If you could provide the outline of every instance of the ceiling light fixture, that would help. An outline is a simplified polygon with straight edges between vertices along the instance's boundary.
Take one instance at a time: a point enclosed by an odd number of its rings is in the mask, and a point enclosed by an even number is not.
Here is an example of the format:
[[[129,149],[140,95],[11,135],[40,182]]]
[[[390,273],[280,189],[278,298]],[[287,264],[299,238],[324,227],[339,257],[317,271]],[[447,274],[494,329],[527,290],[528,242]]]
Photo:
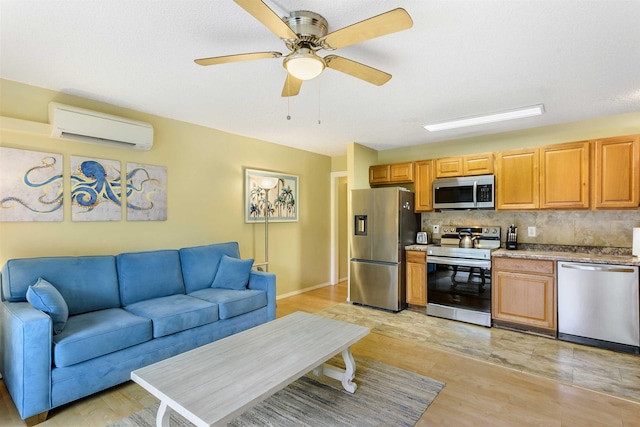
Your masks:
[[[315,54],[315,52],[308,48],[304,47],[297,50],[285,58],[283,65],[290,74],[300,80],[310,80],[318,76],[325,69],[325,63],[322,58]]]
[[[542,115],[544,111],[544,105],[542,104],[526,107],[485,115],[475,116],[463,118],[432,124],[425,125],[424,128],[430,131],[437,131],[478,125],[527,117]]]

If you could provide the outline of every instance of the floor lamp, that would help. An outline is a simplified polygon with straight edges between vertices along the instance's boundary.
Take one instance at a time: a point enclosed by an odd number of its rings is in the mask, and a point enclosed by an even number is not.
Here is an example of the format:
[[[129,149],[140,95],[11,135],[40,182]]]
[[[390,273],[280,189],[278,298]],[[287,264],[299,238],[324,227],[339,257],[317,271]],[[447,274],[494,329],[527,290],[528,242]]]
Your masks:
[[[278,183],[279,179],[275,177],[262,177],[260,183],[265,192],[264,205],[265,231],[265,271],[268,271],[269,267],[268,246],[268,220],[270,213],[268,195],[270,190],[276,187]]]

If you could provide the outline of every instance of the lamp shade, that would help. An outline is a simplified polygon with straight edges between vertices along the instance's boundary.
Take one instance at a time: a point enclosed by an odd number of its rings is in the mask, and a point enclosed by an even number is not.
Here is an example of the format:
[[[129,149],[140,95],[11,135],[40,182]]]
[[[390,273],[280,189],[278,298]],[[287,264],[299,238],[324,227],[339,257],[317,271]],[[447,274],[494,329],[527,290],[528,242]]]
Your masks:
[[[294,77],[301,80],[309,80],[315,78],[324,70],[325,66],[324,60],[313,52],[311,49],[305,48],[300,48],[286,58],[283,63],[286,70]]]
[[[275,188],[278,183],[279,178],[275,177],[261,177],[259,183],[260,181],[260,186],[264,189],[270,189],[268,190]]]

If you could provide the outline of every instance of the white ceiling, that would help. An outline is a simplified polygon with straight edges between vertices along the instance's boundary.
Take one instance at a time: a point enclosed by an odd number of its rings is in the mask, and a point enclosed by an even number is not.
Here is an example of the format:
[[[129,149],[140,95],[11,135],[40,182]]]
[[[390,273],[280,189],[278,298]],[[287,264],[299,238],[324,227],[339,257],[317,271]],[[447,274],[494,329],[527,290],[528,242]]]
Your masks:
[[[288,99],[280,96],[286,73],[279,58],[201,67],[192,62],[196,58],[271,50],[289,53],[282,41],[231,0],[0,0],[0,77],[242,135],[328,155],[344,155],[349,141],[381,150],[640,111],[640,0],[308,0],[264,0],[281,17],[293,10],[310,10],[325,16],[332,31],[400,6],[406,9],[414,21],[414,28],[336,50],[336,54],[393,74],[388,84],[378,87],[328,68],[318,79],[304,83],[299,96]],[[510,109],[543,103],[547,111],[543,116],[469,128],[430,133],[421,127],[426,123]]]

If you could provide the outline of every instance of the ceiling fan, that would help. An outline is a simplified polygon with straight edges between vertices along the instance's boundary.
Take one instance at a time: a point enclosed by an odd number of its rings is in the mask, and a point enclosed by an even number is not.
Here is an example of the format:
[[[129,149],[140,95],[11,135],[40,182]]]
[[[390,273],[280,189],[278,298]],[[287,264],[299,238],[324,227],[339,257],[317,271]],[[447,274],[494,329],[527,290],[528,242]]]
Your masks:
[[[411,28],[414,23],[407,12],[400,7],[329,33],[327,20],[319,14],[308,11],[291,11],[288,17],[281,18],[261,0],[233,0],[253,16],[283,41],[290,52],[284,59],[283,66],[287,71],[287,75],[282,93],[283,97],[298,95],[303,81],[315,78],[327,67],[379,86],[385,84],[392,76],[387,73],[352,60],[332,54],[322,57],[316,54],[320,50],[333,50],[378,37]],[[195,63],[204,66],[249,60],[282,57],[282,52],[268,51],[196,59]]]

